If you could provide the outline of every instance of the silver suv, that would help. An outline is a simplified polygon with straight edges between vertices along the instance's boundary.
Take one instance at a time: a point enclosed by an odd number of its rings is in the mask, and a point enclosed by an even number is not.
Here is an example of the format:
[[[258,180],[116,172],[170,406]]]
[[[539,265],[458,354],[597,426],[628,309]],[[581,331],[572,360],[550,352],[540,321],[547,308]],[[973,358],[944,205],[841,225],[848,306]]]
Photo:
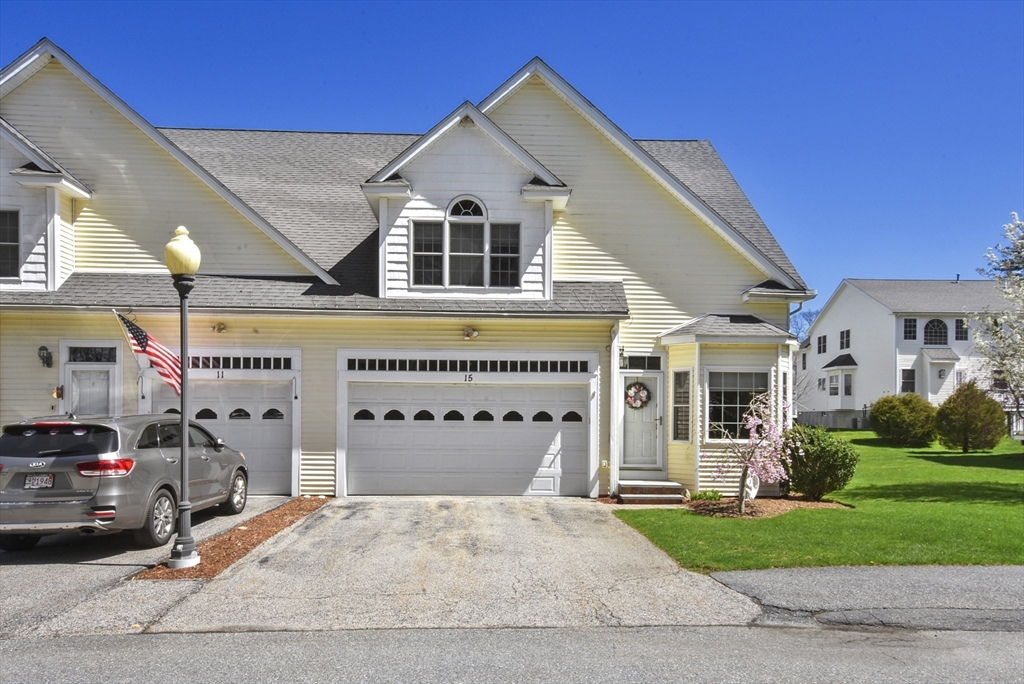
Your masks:
[[[29,550],[44,535],[74,529],[90,534],[133,529],[137,542],[146,547],[162,546],[170,540],[176,525],[176,510],[180,495],[181,424],[178,416],[163,414],[78,419],[74,416],[39,418],[4,427],[0,439],[0,549],[8,551]],[[218,505],[225,514],[239,514],[247,501],[247,470],[243,454],[230,448],[198,424],[189,423],[189,497],[194,511]]]

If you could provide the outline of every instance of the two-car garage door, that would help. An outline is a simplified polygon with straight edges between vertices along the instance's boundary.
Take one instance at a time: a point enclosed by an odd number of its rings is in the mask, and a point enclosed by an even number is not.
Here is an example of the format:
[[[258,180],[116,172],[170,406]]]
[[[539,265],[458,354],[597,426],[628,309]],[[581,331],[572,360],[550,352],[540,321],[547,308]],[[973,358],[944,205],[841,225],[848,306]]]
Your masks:
[[[588,479],[588,393],[585,385],[365,383],[353,382],[348,385],[347,448],[347,491],[352,495],[419,494],[488,495],[539,495],[586,496],[590,490]]]

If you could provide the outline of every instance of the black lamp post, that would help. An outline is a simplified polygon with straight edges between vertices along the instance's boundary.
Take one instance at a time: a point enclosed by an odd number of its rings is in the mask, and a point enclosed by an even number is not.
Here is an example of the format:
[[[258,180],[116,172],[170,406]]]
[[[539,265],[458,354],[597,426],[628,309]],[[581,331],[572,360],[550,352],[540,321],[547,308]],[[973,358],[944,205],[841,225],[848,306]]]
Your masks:
[[[188,391],[188,297],[194,286],[196,273],[202,260],[200,250],[188,236],[188,230],[182,225],[175,230],[175,236],[165,247],[164,260],[171,274],[180,299],[181,393],[180,415],[181,419],[181,491],[178,509],[178,536],[174,543],[168,563],[169,568],[176,569],[192,567],[201,562],[191,530],[191,504],[189,500],[188,418],[189,414]]]

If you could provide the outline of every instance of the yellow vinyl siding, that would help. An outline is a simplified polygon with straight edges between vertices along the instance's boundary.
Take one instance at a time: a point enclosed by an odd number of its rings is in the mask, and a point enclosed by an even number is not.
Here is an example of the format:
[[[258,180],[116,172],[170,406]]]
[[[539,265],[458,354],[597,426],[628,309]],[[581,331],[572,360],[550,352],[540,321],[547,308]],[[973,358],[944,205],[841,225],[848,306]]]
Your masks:
[[[654,348],[658,334],[704,313],[752,310],[741,301],[742,292],[767,277],[712,230],[537,78],[525,85],[492,113],[492,119],[573,190],[565,212],[556,213],[553,237],[554,279],[613,277],[623,279],[632,316],[622,324],[620,343],[631,353]],[[769,320],[785,326],[785,303],[771,307],[758,306],[757,315],[772,311]]]
[[[669,432],[667,465],[668,469],[668,478],[692,490],[696,490],[697,486],[696,475],[697,467],[696,448],[699,432],[697,428],[699,424],[700,408],[699,376],[697,366],[697,344],[668,347],[668,400]],[[691,374],[691,406],[690,410],[691,440],[687,442],[674,441],[672,437],[674,433],[675,412],[673,404],[674,396],[674,372],[688,369]]]
[[[301,439],[300,482],[303,493],[323,493],[334,481],[334,459],[337,437],[337,350],[387,348],[471,350],[534,350],[599,352],[602,377],[609,378],[610,323],[552,321],[371,319],[283,317],[273,318],[210,316],[194,310],[190,314],[190,349],[243,347],[252,348],[300,347],[302,358],[301,383]],[[42,367],[35,353],[43,343],[56,353],[61,339],[107,339],[125,342],[119,325],[111,312],[37,312],[0,310],[0,366],[3,370],[0,397],[0,423],[4,424],[51,412],[53,388],[59,383],[60,358],[50,370]],[[137,323],[169,348],[178,346],[178,315],[139,313]],[[137,412],[138,364],[125,343],[121,345],[123,357],[123,413]],[[600,460],[607,460],[609,439],[607,402],[602,402],[599,420]],[[462,328],[471,324],[480,334],[471,344],[462,340]],[[227,331],[219,335],[210,329],[223,322]],[[601,471],[602,492],[607,490],[607,472]],[[330,453],[329,468],[324,455]]]
[[[54,60],[0,100],[0,114],[60,162],[94,191],[93,199],[77,202],[75,219],[77,271],[164,271],[162,251],[177,225],[186,225],[203,251],[202,273],[301,275],[309,271],[151,139],[58,62]]]

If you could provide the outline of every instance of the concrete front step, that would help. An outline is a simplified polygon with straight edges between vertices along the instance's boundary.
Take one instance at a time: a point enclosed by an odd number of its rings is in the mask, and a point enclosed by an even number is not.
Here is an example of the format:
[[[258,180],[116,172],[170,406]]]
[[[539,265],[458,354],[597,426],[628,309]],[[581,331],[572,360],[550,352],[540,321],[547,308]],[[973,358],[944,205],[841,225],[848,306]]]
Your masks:
[[[618,496],[618,503],[623,504],[682,504],[684,499],[682,494],[675,495],[671,494],[620,494]]]
[[[618,501],[625,504],[679,504],[683,502],[683,485],[670,481],[656,481],[624,480],[619,482]]]

